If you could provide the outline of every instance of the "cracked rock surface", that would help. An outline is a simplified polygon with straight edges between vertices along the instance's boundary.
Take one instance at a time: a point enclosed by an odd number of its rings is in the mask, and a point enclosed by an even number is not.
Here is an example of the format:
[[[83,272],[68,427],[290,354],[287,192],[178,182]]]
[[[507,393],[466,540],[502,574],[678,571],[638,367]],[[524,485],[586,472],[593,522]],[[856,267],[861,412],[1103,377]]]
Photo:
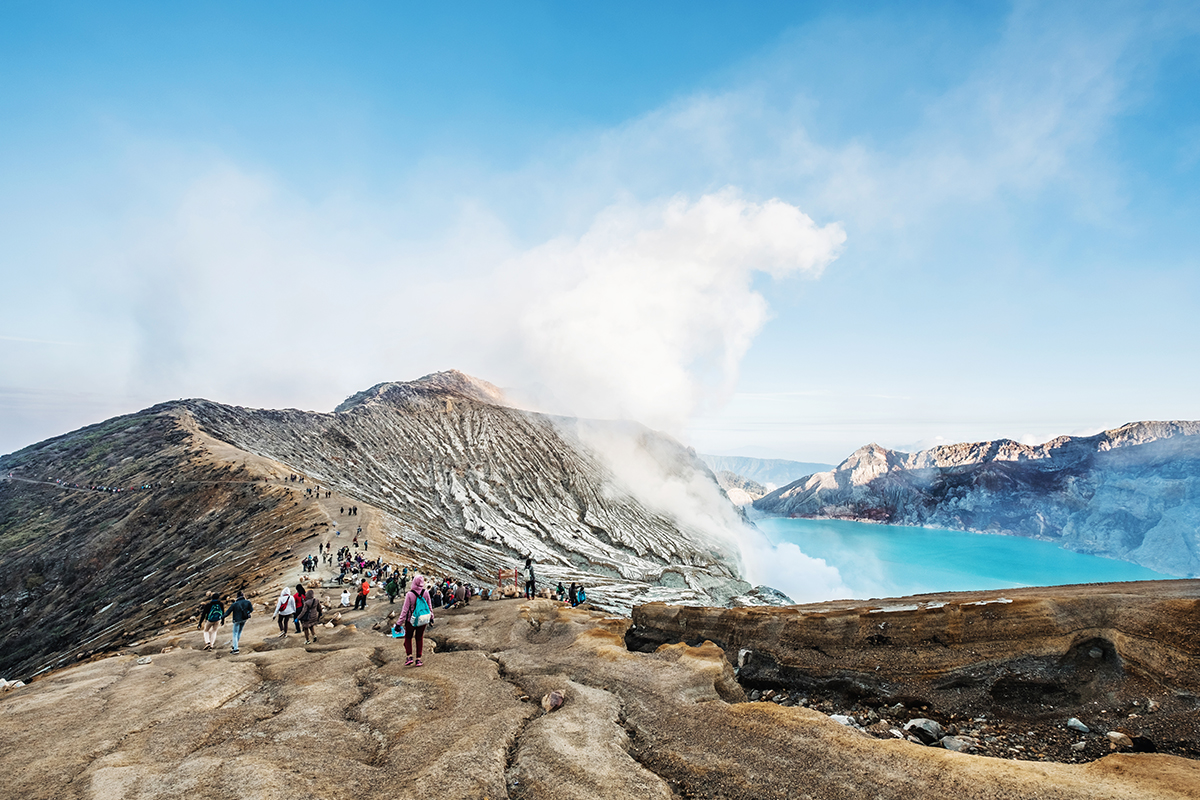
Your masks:
[[[924,795],[969,798],[1191,798],[1200,784],[1200,765],[1188,759],[1158,754],[1113,755],[1084,766],[999,760],[867,737],[807,708],[747,702],[724,652],[713,643],[665,645],[650,653],[630,652],[623,642],[630,620],[543,600],[482,602],[441,614],[430,635],[425,667],[405,668],[401,642],[346,625],[330,631],[315,645],[266,637],[274,628],[269,618],[252,618],[238,656],[202,651],[199,632],[170,633],[124,654],[60,670],[0,699],[2,798],[360,798],[364,797],[563,798],[910,798],[917,789]],[[565,705],[545,715],[537,700],[552,689],[566,689]]]

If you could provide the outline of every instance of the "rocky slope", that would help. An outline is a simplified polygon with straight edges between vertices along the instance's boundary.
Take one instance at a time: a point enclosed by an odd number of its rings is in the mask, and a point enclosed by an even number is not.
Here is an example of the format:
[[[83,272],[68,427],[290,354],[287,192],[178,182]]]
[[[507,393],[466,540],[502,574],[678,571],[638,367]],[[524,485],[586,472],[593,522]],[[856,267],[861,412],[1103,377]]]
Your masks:
[[[384,606],[346,615],[359,626],[322,629],[317,645],[263,637],[274,628],[262,612],[252,618],[239,656],[200,651],[200,634],[178,631],[109,658],[51,673],[30,686],[0,696],[6,735],[0,739],[0,798],[69,800],[97,798],[273,798],[449,797],[538,800],[696,797],[740,800],[805,797],[826,800],[907,800],[915,795],[985,800],[1129,800],[1193,798],[1200,779],[1198,762],[1172,755],[1098,751],[1087,765],[979,757],[895,739],[877,740],[804,706],[748,701],[731,663],[737,656],[712,644],[668,644],[648,653],[632,652],[624,645],[630,619],[541,601],[480,603],[440,614],[432,635],[438,646],[422,668],[404,668],[402,644],[367,630]],[[548,714],[538,701],[556,689],[565,693],[564,705]],[[771,612],[741,615],[756,622],[750,634],[768,633]],[[941,645],[912,643],[923,653]],[[797,614],[782,616],[785,631]]]
[[[596,452],[616,441],[680,493],[695,490],[719,505],[713,514],[738,519],[707,468],[676,442],[644,428],[558,419],[504,407],[495,388],[457,373],[441,373],[413,383],[382,384],[347,400],[335,413],[244,409],[197,399],[168,403],[44,442],[0,458],[0,631],[0,674],[13,679],[136,640],[191,612],[197,587],[230,590],[288,572],[321,541],[345,545],[361,525],[364,538],[391,560],[488,585],[532,554],[543,582],[582,582],[605,607],[628,609],[636,599],[720,603],[751,588],[738,578],[738,555],[708,527],[678,522],[669,509],[637,498]]]
[[[1058,542],[1070,550],[1128,560],[1167,574],[1183,576],[1200,575],[1200,422],[1141,422],[1087,437],[1062,437],[1034,447],[1007,440],[943,446],[913,454],[891,451],[873,444],[861,448],[832,471],[813,475],[756,500],[753,507],[768,514],[854,519],[1036,537]]]

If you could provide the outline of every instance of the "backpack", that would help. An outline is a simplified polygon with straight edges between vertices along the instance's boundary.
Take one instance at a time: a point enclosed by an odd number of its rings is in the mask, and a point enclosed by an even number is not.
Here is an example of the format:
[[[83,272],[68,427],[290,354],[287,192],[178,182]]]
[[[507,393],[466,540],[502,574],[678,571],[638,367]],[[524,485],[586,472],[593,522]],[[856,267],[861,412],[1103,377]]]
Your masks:
[[[216,622],[221,621],[223,617],[223,613],[220,607],[216,604],[212,604],[206,616],[207,621],[212,622]]]
[[[416,601],[411,616],[411,624],[414,628],[429,624],[432,619],[432,613],[428,604],[422,595],[416,595]]]

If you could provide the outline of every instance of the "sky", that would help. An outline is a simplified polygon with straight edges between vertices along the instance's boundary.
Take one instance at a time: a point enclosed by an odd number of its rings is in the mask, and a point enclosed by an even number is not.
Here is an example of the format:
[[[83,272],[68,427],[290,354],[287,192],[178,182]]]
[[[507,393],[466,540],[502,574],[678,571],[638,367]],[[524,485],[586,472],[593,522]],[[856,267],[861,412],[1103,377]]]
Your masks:
[[[171,398],[202,397],[237,405],[327,410],[370,385],[456,368],[501,386],[530,406],[583,416],[637,418],[707,452],[837,462],[868,441],[902,449],[1004,437],[1033,442],[1149,419],[1200,419],[1200,8],[1193,3],[453,3],[1,3],[0,22],[0,453]]]

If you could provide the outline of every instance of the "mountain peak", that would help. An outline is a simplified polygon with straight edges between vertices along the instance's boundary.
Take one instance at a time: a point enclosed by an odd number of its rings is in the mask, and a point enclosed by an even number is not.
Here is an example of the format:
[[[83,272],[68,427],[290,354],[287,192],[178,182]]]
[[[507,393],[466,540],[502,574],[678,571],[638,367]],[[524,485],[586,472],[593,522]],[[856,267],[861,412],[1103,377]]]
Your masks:
[[[456,397],[496,406],[509,405],[501,389],[488,382],[468,375],[460,371],[452,369],[430,374],[414,381],[402,382],[384,382],[349,397],[335,408],[335,413],[348,411],[353,408],[375,402],[393,402],[418,396]]]

